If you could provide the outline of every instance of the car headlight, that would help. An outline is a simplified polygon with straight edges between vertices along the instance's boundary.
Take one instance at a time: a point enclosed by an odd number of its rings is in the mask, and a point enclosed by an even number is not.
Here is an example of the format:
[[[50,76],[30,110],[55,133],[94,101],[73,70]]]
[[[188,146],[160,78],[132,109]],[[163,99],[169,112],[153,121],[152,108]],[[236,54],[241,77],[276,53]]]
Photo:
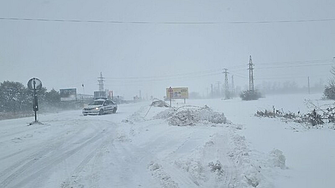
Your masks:
[[[94,109],[99,110],[99,108],[97,107]]]

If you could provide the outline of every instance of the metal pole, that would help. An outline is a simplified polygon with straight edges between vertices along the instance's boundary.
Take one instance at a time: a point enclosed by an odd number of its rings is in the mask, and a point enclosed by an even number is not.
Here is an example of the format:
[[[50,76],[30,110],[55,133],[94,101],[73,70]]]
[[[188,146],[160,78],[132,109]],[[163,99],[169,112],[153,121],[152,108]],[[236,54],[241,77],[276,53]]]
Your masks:
[[[250,91],[254,91],[254,83],[253,70],[254,70],[251,56],[250,54],[249,65],[249,69],[248,67],[249,73],[249,89]]]
[[[225,99],[229,99],[230,98],[229,94],[229,90],[228,77],[228,69],[224,69],[224,72],[223,72],[225,75]]]
[[[37,122],[37,114],[36,109],[37,101],[36,86],[36,82],[37,81],[33,80],[33,87],[34,93],[33,91],[34,95],[33,93],[34,96],[33,109],[34,110],[35,122]]]
[[[35,117],[35,122],[37,122],[37,115],[36,111],[34,111]]]

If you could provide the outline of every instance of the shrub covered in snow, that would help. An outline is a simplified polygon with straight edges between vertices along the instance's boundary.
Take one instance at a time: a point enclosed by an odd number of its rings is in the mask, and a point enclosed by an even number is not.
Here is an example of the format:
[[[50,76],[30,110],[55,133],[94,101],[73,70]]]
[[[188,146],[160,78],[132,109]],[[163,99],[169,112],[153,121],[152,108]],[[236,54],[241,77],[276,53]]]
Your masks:
[[[324,92],[325,97],[328,99],[330,99],[335,100],[335,83],[334,81],[330,81],[332,82],[328,85],[330,86],[326,86]]]
[[[323,113],[317,112],[314,108],[313,111],[309,113],[305,114],[300,114],[300,112],[297,114],[290,112],[286,112],[275,110],[270,111],[272,110],[257,111],[255,115],[255,116],[262,117],[271,117],[269,118],[277,117],[282,118],[286,120],[290,120],[294,122],[300,123],[304,123],[309,124],[313,126],[320,125],[324,124],[324,120],[328,120],[328,122],[335,122],[335,108],[327,108],[327,110],[320,110],[324,112]]]
[[[220,161],[217,160],[216,163],[212,162],[211,161],[208,165],[212,173],[213,172],[214,172],[218,174],[219,175],[223,174],[224,172],[222,165],[220,162]]]
[[[261,97],[261,93],[256,90],[249,90],[241,92],[240,96],[242,100],[257,100]]]

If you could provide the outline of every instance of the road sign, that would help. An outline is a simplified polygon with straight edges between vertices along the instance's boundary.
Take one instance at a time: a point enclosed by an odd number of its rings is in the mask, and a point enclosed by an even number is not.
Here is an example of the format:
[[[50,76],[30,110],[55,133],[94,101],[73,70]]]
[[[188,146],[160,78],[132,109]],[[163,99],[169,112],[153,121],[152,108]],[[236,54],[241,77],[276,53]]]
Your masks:
[[[169,98],[172,98],[173,94],[173,90],[170,86],[170,88],[168,88],[169,96]]]
[[[173,90],[170,86],[168,89],[168,90],[170,102],[170,106],[171,108],[171,103],[173,94]]]
[[[36,113],[38,110],[38,105],[37,90],[40,90],[42,87],[42,82],[37,78],[33,78],[29,80],[27,84],[28,88],[33,91],[33,110],[35,113],[35,122],[37,122],[37,113]]]
[[[189,98],[188,89],[187,87],[179,87],[173,88],[169,87],[171,88],[166,88],[166,94],[168,99],[172,98],[173,99],[187,99]]]
[[[30,90],[40,90],[42,87],[42,82],[37,78],[33,78],[29,80],[27,85]]]

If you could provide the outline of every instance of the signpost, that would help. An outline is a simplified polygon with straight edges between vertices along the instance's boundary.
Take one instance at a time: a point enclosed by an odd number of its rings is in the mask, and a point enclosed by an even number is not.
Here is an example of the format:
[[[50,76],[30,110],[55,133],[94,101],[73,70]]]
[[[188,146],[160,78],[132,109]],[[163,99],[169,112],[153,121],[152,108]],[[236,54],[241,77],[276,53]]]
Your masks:
[[[170,88],[166,88],[166,95],[168,100],[169,98],[170,102],[170,107],[171,105],[171,100],[174,99],[183,99],[184,101],[184,103],[186,103],[186,99],[188,99],[189,98],[188,89],[187,87],[177,87],[173,88],[169,87]]]
[[[29,80],[27,85],[29,89],[33,91],[33,108],[35,115],[35,121],[33,122],[37,123],[38,122],[37,119],[38,104],[37,91],[39,91],[42,87],[42,82],[37,78],[33,78]]]
[[[68,89],[60,89],[60,93],[61,101],[77,101],[77,95],[76,88],[70,88]]]
[[[173,95],[173,89],[170,87],[168,90],[169,94],[170,106],[171,108],[171,103]]]

